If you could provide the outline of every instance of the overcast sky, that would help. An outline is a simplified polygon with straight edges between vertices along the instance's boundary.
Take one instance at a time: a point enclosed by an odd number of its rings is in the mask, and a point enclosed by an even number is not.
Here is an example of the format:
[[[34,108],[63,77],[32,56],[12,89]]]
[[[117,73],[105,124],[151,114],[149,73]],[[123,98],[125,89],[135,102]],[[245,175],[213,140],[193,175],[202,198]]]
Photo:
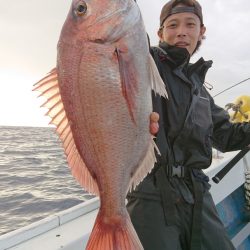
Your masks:
[[[68,12],[72,0],[14,0],[8,1],[4,0],[0,0],[0,125],[17,125],[46,126],[49,120],[44,117],[45,110],[38,108],[42,101],[36,98],[37,94],[31,91],[32,85],[42,77],[56,65],[56,47],[61,28]],[[213,84],[214,88],[211,92],[212,95],[240,81],[250,77],[250,0],[199,0],[203,7],[204,21],[207,28],[206,38],[200,50],[191,61],[197,60],[202,55],[206,61],[212,59],[214,63],[212,68],[208,72],[206,81]],[[159,23],[159,16],[161,8],[166,1],[158,0],[138,0],[144,20],[147,31],[150,36],[152,45],[156,45],[158,41],[156,33]],[[215,99],[218,104],[222,106],[231,101],[236,97],[242,94],[250,95],[250,81],[247,81],[238,87]]]

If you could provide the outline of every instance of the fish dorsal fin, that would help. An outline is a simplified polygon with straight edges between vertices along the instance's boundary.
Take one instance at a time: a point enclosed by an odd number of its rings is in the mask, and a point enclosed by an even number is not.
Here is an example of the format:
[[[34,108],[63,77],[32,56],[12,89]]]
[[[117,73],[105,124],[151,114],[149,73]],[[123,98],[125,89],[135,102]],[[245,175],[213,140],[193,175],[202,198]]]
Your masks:
[[[148,173],[150,173],[154,166],[157,160],[156,159],[155,152],[157,152],[160,156],[160,152],[157,146],[154,141],[154,137],[152,136],[151,135],[151,140],[149,143],[149,145],[146,153],[139,163],[137,170],[136,170],[131,179],[129,187],[129,191],[130,191],[134,190],[137,185],[145,178]]]
[[[50,124],[54,124],[56,126],[56,130],[62,142],[63,146],[67,159],[68,165],[70,166],[72,174],[80,184],[85,190],[92,194],[98,195],[99,193],[97,184],[95,180],[91,175],[81,157],[79,153],[75,144],[72,132],[70,126],[64,107],[61,97],[59,87],[57,74],[57,70],[53,69],[48,75],[35,84],[33,90],[41,92],[40,96],[44,96],[46,98],[46,102],[41,106],[48,108],[47,116],[51,118]]]
[[[154,61],[154,60],[150,54],[149,55],[149,62],[150,68],[151,82],[151,86],[155,93],[156,94],[158,94],[163,97],[168,98],[168,96],[165,85],[161,77]]]

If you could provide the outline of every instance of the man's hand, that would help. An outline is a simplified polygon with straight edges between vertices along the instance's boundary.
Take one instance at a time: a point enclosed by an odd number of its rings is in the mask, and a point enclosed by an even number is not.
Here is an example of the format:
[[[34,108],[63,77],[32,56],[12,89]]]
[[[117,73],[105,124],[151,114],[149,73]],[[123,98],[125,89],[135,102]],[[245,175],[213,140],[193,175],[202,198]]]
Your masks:
[[[152,135],[156,135],[159,129],[159,122],[158,124],[159,118],[159,114],[155,112],[152,112],[150,116],[150,124],[149,128],[150,132]]]

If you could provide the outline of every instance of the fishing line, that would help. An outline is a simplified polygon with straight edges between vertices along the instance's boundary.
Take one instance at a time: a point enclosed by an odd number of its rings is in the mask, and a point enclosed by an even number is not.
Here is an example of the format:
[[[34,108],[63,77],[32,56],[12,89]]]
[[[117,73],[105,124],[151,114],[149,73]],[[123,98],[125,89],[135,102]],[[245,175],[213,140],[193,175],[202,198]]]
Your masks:
[[[228,88],[227,88],[224,90],[220,92],[213,96],[213,98],[214,98],[223,93],[233,88],[238,85],[243,83],[249,80],[250,80],[250,78],[248,78],[244,80],[231,86]]]

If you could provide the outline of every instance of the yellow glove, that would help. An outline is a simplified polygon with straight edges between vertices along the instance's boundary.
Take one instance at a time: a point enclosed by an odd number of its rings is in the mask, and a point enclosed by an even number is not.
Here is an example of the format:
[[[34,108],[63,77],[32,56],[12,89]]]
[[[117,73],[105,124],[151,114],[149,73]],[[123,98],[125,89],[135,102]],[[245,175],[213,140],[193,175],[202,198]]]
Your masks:
[[[234,123],[242,122],[242,114],[241,116],[240,112],[237,112],[236,116],[235,117],[235,112],[231,112],[229,113],[230,117],[230,121]]]
[[[235,102],[235,105],[239,105],[240,106],[240,110],[244,113],[250,111],[250,96],[244,95],[243,95],[239,97],[235,100],[234,104]]]
[[[242,117],[241,121],[244,122],[250,122],[250,111],[247,112],[245,112],[243,117],[242,115]]]

